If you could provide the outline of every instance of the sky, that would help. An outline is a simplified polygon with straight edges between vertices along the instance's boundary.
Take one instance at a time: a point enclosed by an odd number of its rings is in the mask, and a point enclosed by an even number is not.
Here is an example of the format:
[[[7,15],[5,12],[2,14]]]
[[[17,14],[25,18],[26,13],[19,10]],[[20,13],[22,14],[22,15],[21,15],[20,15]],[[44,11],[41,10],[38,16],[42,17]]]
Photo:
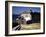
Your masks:
[[[32,12],[38,12],[39,14],[40,10],[40,7],[25,7],[13,6],[12,9],[12,13],[15,14],[19,14],[25,11],[28,11],[26,12],[30,11],[31,8]]]

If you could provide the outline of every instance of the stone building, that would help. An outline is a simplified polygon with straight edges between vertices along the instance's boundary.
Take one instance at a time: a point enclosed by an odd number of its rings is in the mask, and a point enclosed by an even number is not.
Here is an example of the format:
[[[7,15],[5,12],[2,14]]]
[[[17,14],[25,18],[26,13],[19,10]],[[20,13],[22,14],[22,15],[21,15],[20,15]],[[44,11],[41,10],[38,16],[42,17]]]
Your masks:
[[[26,22],[30,20],[31,22],[32,18],[32,17],[30,13],[32,13],[30,11],[26,12],[28,11],[23,11],[25,12],[21,13],[21,18],[24,18],[21,20],[23,24],[24,24],[28,23]]]

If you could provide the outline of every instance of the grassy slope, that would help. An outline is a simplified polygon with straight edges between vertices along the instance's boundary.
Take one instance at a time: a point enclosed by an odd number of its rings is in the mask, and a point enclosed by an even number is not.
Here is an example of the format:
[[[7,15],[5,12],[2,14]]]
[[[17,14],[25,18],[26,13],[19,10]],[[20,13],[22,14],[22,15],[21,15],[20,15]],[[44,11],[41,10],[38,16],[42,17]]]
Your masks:
[[[40,29],[40,23],[31,23],[33,24],[28,25],[30,24],[26,25],[21,25],[21,30],[29,30],[36,29]]]

